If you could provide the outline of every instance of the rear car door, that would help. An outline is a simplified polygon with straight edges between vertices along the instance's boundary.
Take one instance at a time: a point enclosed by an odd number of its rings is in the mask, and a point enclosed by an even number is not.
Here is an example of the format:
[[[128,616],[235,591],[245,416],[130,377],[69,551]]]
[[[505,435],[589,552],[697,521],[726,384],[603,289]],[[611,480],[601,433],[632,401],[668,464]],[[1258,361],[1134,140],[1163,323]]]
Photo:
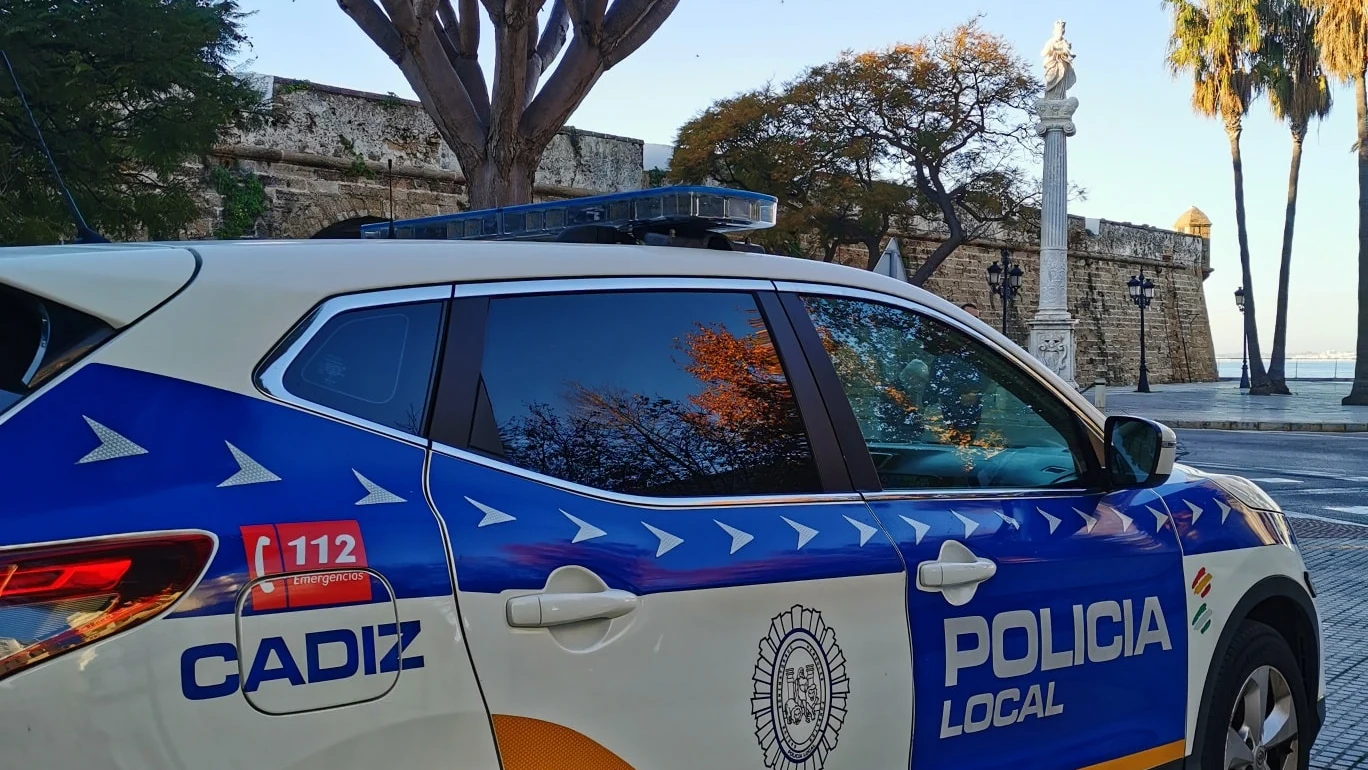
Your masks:
[[[1172,520],[1162,500],[1147,490],[1108,493],[1100,488],[1096,448],[1079,415],[1048,384],[994,345],[946,316],[877,294],[820,287],[780,286],[793,291],[783,299],[804,338],[848,456],[866,458],[852,464],[852,477],[866,492],[870,507],[897,542],[909,570],[907,608],[913,645],[917,708],[913,767],[993,768],[1015,764],[1039,768],[1113,767],[1154,767],[1183,757],[1186,695],[1186,611],[1181,552]]]
[[[447,526],[461,612],[505,770],[559,767],[629,768],[762,767],[784,769],[900,767],[908,761],[912,700],[903,566],[899,553],[852,488],[829,424],[783,311],[768,282],[683,279],[612,279],[458,286],[433,422],[434,452],[428,476],[429,497]]]

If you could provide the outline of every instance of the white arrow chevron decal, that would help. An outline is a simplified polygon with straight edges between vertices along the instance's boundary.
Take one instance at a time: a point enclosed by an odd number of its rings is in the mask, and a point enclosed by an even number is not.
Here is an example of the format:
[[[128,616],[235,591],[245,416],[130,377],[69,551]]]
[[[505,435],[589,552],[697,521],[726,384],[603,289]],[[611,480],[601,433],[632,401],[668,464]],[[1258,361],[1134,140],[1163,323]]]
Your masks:
[[[99,446],[78,460],[76,464],[83,464],[146,454],[147,450],[118,433],[88,417],[83,415],[83,418],[99,440]]]
[[[1226,522],[1227,518],[1231,512],[1231,508],[1221,500],[1216,500],[1217,505],[1221,512],[1221,520],[1223,525]]]
[[[356,506],[377,504],[398,503],[406,502],[404,499],[380,487],[356,470],[352,469],[355,476],[367,492],[366,496],[356,502]]]
[[[1162,529],[1169,520],[1168,514],[1161,512],[1150,506],[1146,506],[1147,508],[1155,518],[1156,522],[1156,532]]]
[[[965,530],[964,537],[967,538],[979,527],[978,523],[956,512],[951,511],[952,514],[963,523]]]
[[[468,502],[479,510],[484,513],[484,517],[476,526],[481,527],[515,521],[516,517],[498,510],[467,497],[465,497]]]
[[[915,544],[919,545],[922,541],[925,535],[929,532],[930,526],[921,522],[910,518],[906,516],[900,516],[903,520],[913,528],[915,532]]]
[[[717,520],[713,520],[716,524],[731,536],[732,541],[729,554],[734,554],[741,548],[753,540],[753,535],[741,530],[728,525]]]
[[[1195,525],[1203,513],[1204,509],[1190,501],[1185,501],[1192,514],[1191,522]]]
[[[862,548],[878,530],[874,527],[847,516],[843,517],[858,530],[860,534],[859,544]]]
[[[999,511],[994,513],[1006,524],[1016,530],[1020,530],[1020,523]]]
[[[1038,512],[1047,520],[1050,535],[1054,533],[1062,520],[1046,512],[1042,509],[1038,508]]]
[[[226,487],[280,481],[280,477],[270,471],[229,442],[225,442],[239,467],[238,471],[217,486]]]
[[[562,514],[579,528],[576,534],[572,540],[573,544],[607,535],[605,531],[581,519],[561,510]]]
[[[644,526],[654,534],[660,541],[656,556],[658,558],[684,542],[682,538],[643,522],[641,522]]]
[[[818,530],[811,528],[787,518],[788,517],[780,517],[798,533],[797,549],[800,550],[814,537],[819,533]]]
[[[1078,515],[1084,519],[1086,532],[1091,533],[1094,529],[1098,521],[1097,517],[1088,514],[1076,508],[1074,510]]]
[[[1122,524],[1122,531],[1123,533],[1129,530],[1133,524],[1133,519],[1125,514],[1120,512],[1119,510],[1114,510],[1115,514]]]

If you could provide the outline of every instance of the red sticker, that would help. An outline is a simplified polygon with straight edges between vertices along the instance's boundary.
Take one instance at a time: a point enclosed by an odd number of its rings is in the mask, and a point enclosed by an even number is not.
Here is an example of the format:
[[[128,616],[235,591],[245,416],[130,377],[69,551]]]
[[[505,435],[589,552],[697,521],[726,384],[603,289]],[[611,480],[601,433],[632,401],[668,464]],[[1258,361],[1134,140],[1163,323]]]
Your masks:
[[[254,587],[252,596],[253,608],[258,610],[311,607],[371,600],[372,596],[370,575],[346,569],[367,567],[367,560],[358,522],[354,520],[248,526],[241,528],[252,578],[283,573],[291,576]],[[290,573],[314,572],[332,570],[324,573],[299,575]]]

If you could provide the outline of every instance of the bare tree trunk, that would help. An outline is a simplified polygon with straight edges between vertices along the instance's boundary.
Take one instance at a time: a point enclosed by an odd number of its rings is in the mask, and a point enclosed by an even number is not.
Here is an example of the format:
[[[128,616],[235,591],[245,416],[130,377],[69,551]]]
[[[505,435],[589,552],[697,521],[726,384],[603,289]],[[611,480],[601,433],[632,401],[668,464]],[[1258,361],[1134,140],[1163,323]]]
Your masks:
[[[1290,270],[1293,248],[1294,227],[1298,193],[1299,173],[1306,125],[1293,125],[1291,129],[1292,137],[1292,152],[1290,165],[1278,289],[1274,336],[1268,373],[1271,389],[1274,394],[1289,395],[1290,391],[1286,385],[1285,366]]]
[[[1242,126],[1239,120],[1227,121],[1227,131],[1230,144],[1234,181],[1237,228],[1243,283],[1245,294],[1244,330],[1248,346],[1251,383],[1250,394],[1269,395],[1270,385],[1261,355],[1257,332],[1256,315],[1252,279],[1244,197],[1242,158],[1240,144]]]
[[[871,271],[876,268],[883,252],[880,246],[882,235],[878,237],[865,240],[864,244],[868,252],[867,269]]]
[[[506,156],[497,160],[487,160],[468,169],[463,168],[467,181],[468,202],[471,210],[476,210],[523,204],[532,201],[535,169],[527,167],[526,157]]]
[[[1355,79],[1355,94],[1357,118],[1357,150],[1359,193],[1359,251],[1357,356],[1353,386],[1350,394],[1341,401],[1346,405],[1368,405],[1368,82],[1368,72],[1360,71]]]

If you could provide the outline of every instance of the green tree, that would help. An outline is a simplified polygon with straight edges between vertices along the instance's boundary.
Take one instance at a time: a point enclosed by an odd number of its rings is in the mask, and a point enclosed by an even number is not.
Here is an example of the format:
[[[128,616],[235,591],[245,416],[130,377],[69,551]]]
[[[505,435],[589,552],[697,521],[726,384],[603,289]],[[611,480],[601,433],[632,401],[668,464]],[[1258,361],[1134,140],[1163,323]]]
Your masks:
[[[0,5],[0,50],[6,51],[54,159],[89,225],[109,238],[173,237],[199,214],[192,192],[197,181],[184,174],[186,162],[210,150],[223,128],[251,119],[260,106],[261,95],[228,71],[228,60],[244,41],[238,26],[242,17],[234,0],[85,0],[78,2],[11,0]],[[0,72],[0,244],[49,243],[72,236],[75,229],[8,72]]]
[[[411,0],[337,0],[339,5],[383,52],[397,64],[458,161],[466,178],[471,207],[482,208],[531,202],[535,172],[544,151],[602,74],[641,47],[672,13],[680,0],[607,0],[554,0],[542,21],[546,0]],[[494,30],[495,60],[492,85],[488,83],[478,61],[481,31],[481,5]]]
[[[1253,69],[1254,55],[1260,44],[1260,26],[1257,8],[1259,0],[1163,0],[1174,15],[1167,62],[1172,75],[1190,74],[1193,82],[1192,107],[1201,116],[1222,118],[1229,142],[1233,168],[1237,232],[1245,297],[1244,327],[1250,358],[1251,394],[1270,394],[1271,388],[1259,345],[1245,208],[1242,159],[1240,143],[1244,116],[1248,113],[1260,83]]]
[[[1313,5],[1322,14],[1316,31],[1325,69],[1336,78],[1353,83],[1357,125],[1357,139],[1356,144],[1359,196],[1359,219],[1358,228],[1359,250],[1357,354],[1354,382],[1350,394],[1343,399],[1345,405],[1368,405],[1368,9],[1362,0],[1312,0]]]
[[[883,241],[894,224],[916,214],[918,196],[914,189],[884,178],[888,158],[885,145],[824,124],[815,101],[818,95],[804,78],[777,89],[770,86],[717,102],[680,129],[671,163],[670,178],[685,183],[714,183],[773,195],[781,199],[777,226],[755,236],[755,240],[779,252],[802,256],[810,242],[818,245],[825,261],[832,261],[841,245],[864,245],[869,268],[873,268],[881,254]]]
[[[916,42],[860,54],[844,54],[837,62],[812,69],[806,77],[827,128],[882,145],[898,169],[905,170],[917,192],[948,230],[946,238],[908,279],[915,285],[923,285],[955,249],[998,225],[1018,221],[1036,192],[1018,163],[1023,154],[1039,153],[1039,142],[1031,124],[1030,110],[1042,87],[1005,38],[982,31],[976,19]]]
[[[1304,139],[1311,121],[1323,119],[1330,111],[1333,100],[1314,35],[1320,14],[1303,0],[1262,0],[1259,9],[1262,22],[1261,42],[1257,57],[1257,70],[1268,95],[1273,114],[1288,126],[1292,144],[1280,266],[1275,325],[1268,374],[1272,391],[1278,394],[1289,394],[1285,374],[1285,365],[1289,286],[1299,175]]]

